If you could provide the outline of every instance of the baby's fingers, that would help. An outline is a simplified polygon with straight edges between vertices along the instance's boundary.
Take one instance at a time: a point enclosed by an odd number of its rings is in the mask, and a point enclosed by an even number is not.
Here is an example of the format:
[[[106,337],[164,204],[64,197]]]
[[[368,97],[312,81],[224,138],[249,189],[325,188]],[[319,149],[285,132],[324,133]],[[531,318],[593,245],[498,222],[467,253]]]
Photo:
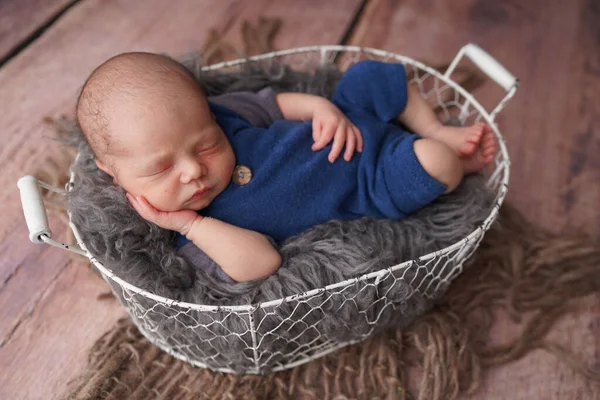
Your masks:
[[[329,144],[333,137],[335,133],[335,124],[320,123],[320,131],[316,134],[312,135],[318,137],[318,138],[313,145],[311,150],[315,151],[320,150],[324,148]]]
[[[126,197],[130,203],[134,208],[140,215],[142,214],[142,210],[140,205],[136,197],[133,196],[128,193],[126,193]]]
[[[352,129],[356,137],[356,149],[358,152],[362,152],[363,150],[363,139],[362,134],[359,129],[355,126],[353,126]]]
[[[328,160],[332,163],[337,159],[341,152],[344,146],[346,139],[346,124],[339,123],[333,142],[332,149],[329,154]]]
[[[345,161],[349,161],[351,160],[353,155],[356,148],[356,141],[357,139],[355,134],[354,131],[351,126],[347,128],[346,137],[346,144],[345,148],[344,159]]]
[[[156,222],[156,216],[157,212],[147,201],[144,197],[140,196],[135,197],[128,193],[127,192],[127,197],[130,202],[134,208],[143,218],[152,222]]]
[[[312,131],[313,141],[316,142],[318,141],[321,136],[322,126],[322,124],[320,120],[318,120],[314,119],[312,125]]]

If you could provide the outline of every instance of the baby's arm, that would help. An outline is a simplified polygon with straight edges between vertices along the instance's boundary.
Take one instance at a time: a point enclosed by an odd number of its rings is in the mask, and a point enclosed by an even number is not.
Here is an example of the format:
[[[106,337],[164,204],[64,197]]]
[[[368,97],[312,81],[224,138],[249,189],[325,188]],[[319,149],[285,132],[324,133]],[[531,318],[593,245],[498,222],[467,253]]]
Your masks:
[[[265,236],[257,232],[241,228],[216,219],[201,216],[197,215],[188,232],[181,232],[220,266],[225,273],[237,282],[250,281],[266,277],[274,273],[281,266],[281,256]]]
[[[136,198],[128,194],[127,197],[138,213],[145,219],[165,229],[176,231],[185,236],[209,256],[229,276],[237,282],[250,281],[266,277],[272,274],[281,266],[281,256],[264,235],[229,224],[222,221],[201,216],[192,210],[183,210],[171,212],[159,211],[149,204],[145,198],[141,197]]]
[[[335,107],[330,101],[323,97],[301,93],[280,93],[276,95],[277,103],[285,119],[292,120],[312,120],[316,111],[322,107],[327,107],[331,106]]]
[[[345,143],[344,160],[350,161],[355,150],[362,152],[363,144],[361,132],[334,104],[325,98],[308,94],[296,93],[281,93],[276,96],[277,103],[285,119],[303,121],[312,119],[313,137],[315,142],[312,147],[313,151],[321,150],[333,140],[332,149],[328,158],[330,162],[334,162],[340,154]]]

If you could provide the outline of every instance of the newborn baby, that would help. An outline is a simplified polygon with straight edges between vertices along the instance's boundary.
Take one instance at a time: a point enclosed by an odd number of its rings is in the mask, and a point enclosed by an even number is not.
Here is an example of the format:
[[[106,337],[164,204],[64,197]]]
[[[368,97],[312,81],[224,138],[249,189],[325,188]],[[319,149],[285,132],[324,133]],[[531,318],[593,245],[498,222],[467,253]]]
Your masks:
[[[194,76],[180,64],[165,56],[146,53],[126,53],[110,59],[96,69],[86,81],[77,103],[77,121],[95,155],[97,165],[127,192],[128,199],[141,216],[163,228],[178,232],[178,246],[196,246],[219,266],[225,277],[237,281],[247,281],[266,277],[279,269],[281,259],[270,238],[281,241],[314,225],[333,219],[351,219],[363,216],[400,219],[456,188],[465,174],[479,171],[493,160],[497,144],[493,133],[484,123],[462,128],[443,126],[417,90],[408,86],[403,65],[366,61],[355,64],[342,77],[331,100],[301,93],[275,93],[268,88],[258,93],[230,94],[207,99]],[[397,120],[416,134],[407,132],[395,124]]]

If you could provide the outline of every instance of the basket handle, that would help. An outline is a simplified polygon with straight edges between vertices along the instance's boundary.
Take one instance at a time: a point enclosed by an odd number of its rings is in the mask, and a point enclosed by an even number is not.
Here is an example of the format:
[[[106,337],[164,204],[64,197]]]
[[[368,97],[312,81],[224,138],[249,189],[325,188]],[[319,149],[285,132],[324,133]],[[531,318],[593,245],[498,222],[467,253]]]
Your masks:
[[[488,76],[504,89],[508,92],[493,110],[490,115],[491,119],[494,120],[496,115],[505,107],[507,103],[514,95],[518,87],[519,82],[517,78],[513,75],[502,65],[488,53],[480,47],[473,43],[469,43],[461,48],[446,71],[444,77],[449,78],[462,58],[466,56]]]
[[[24,215],[29,232],[29,239],[34,243],[45,243],[68,250],[80,255],[87,256],[83,250],[76,246],[71,246],[51,239],[52,233],[49,227],[46,210],[40,190],[40,186],[52,191],[62,194],[66,194],[66,191],[40,181],[31,175],[27,175],[19,179],[17,183],[20,193],[22,207]]]

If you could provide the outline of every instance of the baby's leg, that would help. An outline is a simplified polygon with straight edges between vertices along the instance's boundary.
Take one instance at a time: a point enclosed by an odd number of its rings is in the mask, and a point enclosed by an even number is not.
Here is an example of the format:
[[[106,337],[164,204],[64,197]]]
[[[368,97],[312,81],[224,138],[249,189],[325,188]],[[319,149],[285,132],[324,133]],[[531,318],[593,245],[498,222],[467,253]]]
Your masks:
[[[436,140],[430,139],[419,139],[414,142],[414,150],[418,160],[425,171],[431,176],[447,187],[445,194],[451,192],[458,186],[462,179],[464,174],[464,168],[463,163],[459,158],[455,151],[446,144]]]
[[[442,125],[429,105],[414,86],[409,86],[407,104],[404,110],[399,116],[399,120],[415,133],[422,137],[433,139],[443,142],[456,152],[459,157],[464,160],[465,173],[472,173],[480,170],[492,161],[496,150],[496,140],[492,130],[488,125],[481,123],[468,127],[455,127]]]

